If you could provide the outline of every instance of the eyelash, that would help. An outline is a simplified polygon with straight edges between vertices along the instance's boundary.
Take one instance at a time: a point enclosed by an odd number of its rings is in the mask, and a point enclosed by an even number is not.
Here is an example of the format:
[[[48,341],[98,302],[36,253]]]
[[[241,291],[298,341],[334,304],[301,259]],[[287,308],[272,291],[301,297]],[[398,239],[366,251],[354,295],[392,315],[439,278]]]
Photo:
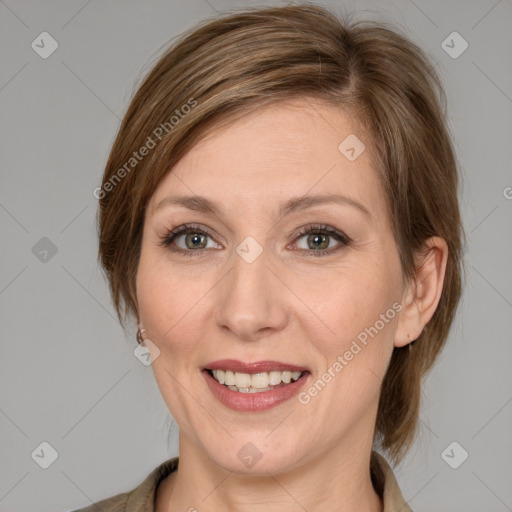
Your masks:
[[[343,248],[351,245],[352,241],[348,236],[343,233],[333,229],[326,225],[311,225],[299,229],[294,235],[294,241],[301,238],[306,235],[321,234],[326,234],[341,243],[333,249],[315,251],[307,249],[298,249],[302,252],[308,252],[310,257],[314,258],[332,254]],[[161,238],[159,245],[172,251],[190,257],[203,255],[204,250],[188,250],[170,247],[171,244],[179,235],[192,233],[197,234],[203,234],[213,238],[213,234],[207,229],[195,224],[186,224],[168,232],[165,236]]]

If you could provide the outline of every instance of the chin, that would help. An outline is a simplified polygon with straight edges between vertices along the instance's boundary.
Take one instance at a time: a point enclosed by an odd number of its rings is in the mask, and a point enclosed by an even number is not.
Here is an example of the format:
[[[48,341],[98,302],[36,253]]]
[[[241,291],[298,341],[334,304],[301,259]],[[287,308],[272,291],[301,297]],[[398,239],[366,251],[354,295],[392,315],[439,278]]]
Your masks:
[[[297,462],[301,455],[299,447],[295,446],[284,447],[279,441],[273,442],[265,438],[268,434],[262,435],[261,440],[256,436],[248,434],[229,441],[229,446],[224,447],[219,445],[207,452],[212,461],[225,470],[243,475],[260,476],[268,476],[269,473],[274,474],[278,474],[290,470]]]

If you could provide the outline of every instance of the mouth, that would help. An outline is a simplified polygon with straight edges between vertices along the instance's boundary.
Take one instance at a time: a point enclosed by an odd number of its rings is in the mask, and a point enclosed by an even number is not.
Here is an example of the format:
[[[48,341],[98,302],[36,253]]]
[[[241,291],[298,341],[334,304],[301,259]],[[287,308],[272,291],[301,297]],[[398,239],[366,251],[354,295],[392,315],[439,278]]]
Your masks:
[[[247,363],[232,359],[225,359],[208,363],[201,369],[209,389],[212,394],[220,403],[229,408],[241,412],[262,412],[284,403],[296,395],[310,380],[311,372],[307,367],[276,361],[263,361]]]
[[[240,393],[260,393],[273,390],[280,387],[284,387],[291,383],[299,380],[308,371],[273,370],[268,372],[248,373],[240,372],[232,370],[212,369],[206,368],[205,371],[220,384],[224,386],[228,389]]]

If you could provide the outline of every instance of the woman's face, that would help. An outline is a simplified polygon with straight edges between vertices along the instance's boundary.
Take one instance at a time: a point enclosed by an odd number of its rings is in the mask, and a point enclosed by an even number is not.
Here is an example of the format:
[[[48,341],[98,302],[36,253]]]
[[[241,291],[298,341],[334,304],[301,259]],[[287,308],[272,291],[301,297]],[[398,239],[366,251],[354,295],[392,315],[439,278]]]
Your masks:
[[[174,419],[180,426],[180,449],[194,451],[197,460],[242,473],[284,472],[321,456],[355,456],[372,442],[381,383],[391,355],[404,291],[399,259],[386,209],[385,196],[362,143],[369,145],[365,133],[357,132],[349,116],[331,106],[303,99],[263,108],[204,138],[166,176],[148,203],[137,277],[137,295],[141,324],[146,330],[145,336],[161,351],[152,366],[160,391]],[[226,369],[215,374],[245,389],[239,391],[217,382],[208,370]],[[189,231],[170,238],[169,231],[192,224]],[[337,195],[337,203],[307,199]],[[216,207],[215,214],[204,207],[206,199]],[[170,201],[188,196],[188,205]],[[280,387],[258,392],[276,382]]]

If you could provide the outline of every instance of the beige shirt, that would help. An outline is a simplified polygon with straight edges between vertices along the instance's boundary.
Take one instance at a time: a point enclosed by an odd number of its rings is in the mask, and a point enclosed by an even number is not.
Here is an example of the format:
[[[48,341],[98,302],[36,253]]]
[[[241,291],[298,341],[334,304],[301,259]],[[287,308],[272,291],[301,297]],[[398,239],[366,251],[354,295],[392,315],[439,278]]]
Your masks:
[[[157,486],[166,476],[177,469],[179,457],[175,457],[162,463],[151,472],[139,486],[129,492],[119,494],[73,512],[154,512]],[[402,495],[392,469],[384,457],[376,452],[372,452],[371,474],[374,485],[381,497],[384,505],[383,512],[413,512]]]

